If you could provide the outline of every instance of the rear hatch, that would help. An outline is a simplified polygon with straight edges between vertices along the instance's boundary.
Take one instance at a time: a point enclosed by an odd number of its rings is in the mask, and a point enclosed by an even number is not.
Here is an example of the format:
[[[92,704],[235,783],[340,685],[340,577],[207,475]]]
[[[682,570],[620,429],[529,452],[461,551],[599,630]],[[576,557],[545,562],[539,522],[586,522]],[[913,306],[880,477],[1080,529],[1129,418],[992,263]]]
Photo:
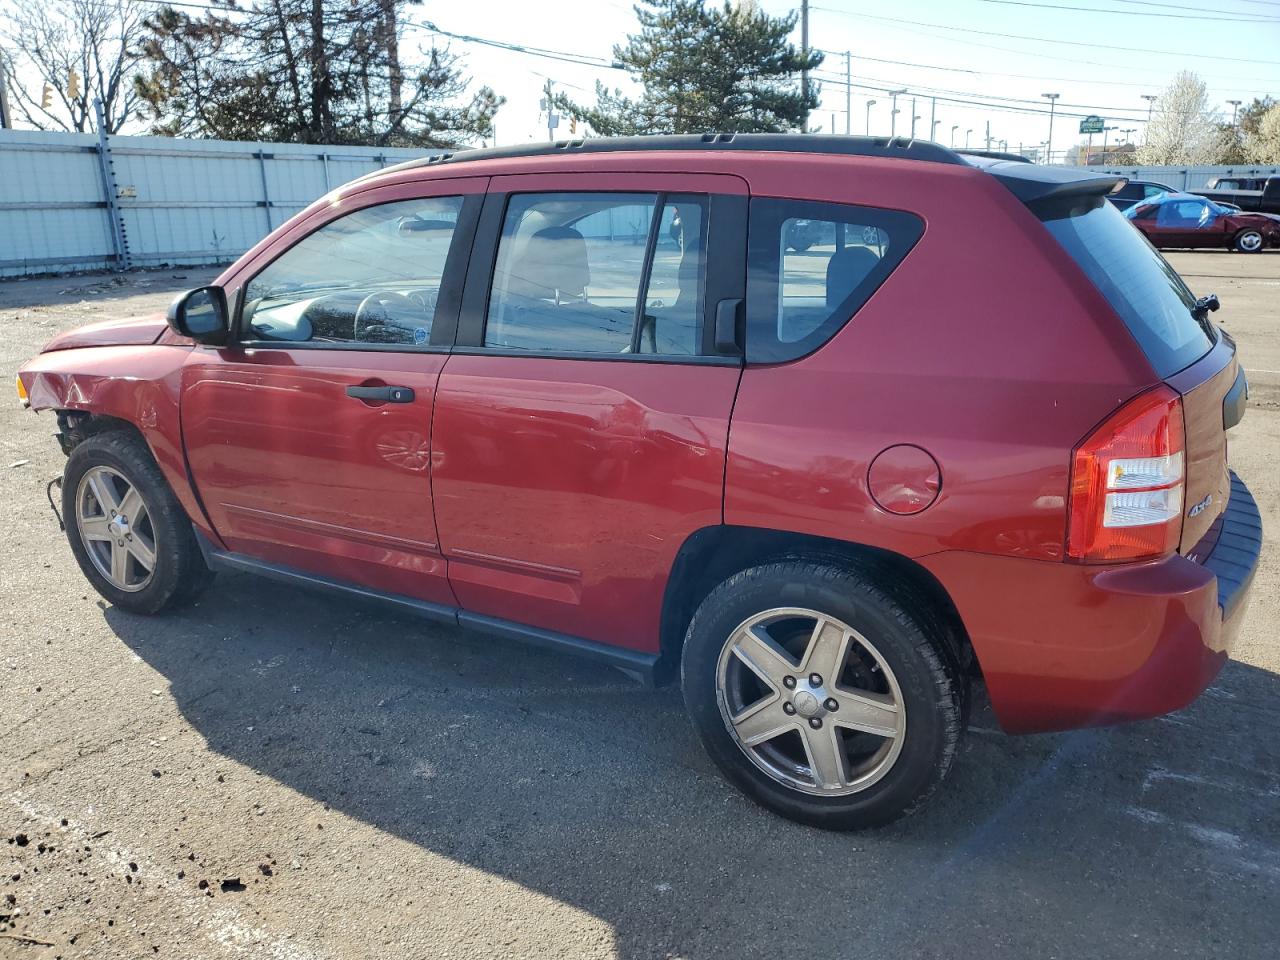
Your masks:
[[[1119,212],[1099,196],[1089,201],[1050,206],[1038,211],[1045,226],[1079,265],[1116,311],[1144,352],[1158,376],[1182,396],[1186,436],[1186,472],[1180,552],[1188,555],[1200,544],[1226,506],[1230,488],[1225,430],[1239,420],[1244,404],[1244,378],[1237,361],[1234,343],[1196,310],[1196,299],[1175,270]],[[1200,560],[1206,551],[1195,551]]]

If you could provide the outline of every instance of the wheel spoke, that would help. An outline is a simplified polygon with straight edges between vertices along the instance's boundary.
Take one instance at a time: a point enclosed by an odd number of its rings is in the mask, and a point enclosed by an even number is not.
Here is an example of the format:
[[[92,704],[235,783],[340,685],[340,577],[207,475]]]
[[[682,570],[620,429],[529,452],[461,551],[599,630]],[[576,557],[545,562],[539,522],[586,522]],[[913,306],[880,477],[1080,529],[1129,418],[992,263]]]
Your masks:
[[[781,688],[784,677],[795,673],[797,669],[783,650],[779,647],[764,633],[753,626],[740,631],[734,639],[733,653],[761,679],[776,692]]]
[[[132,554],[138,564],[144,568],[149,573],[153,571],[155,566],[155,555],[153,546],[141,533],[133,532],[131,540],[126,540],[126,549],[128,553]]]
[[[802,732],[805,750],[815,785],[820,788],[837,788],[845,786],[848,781],[847,765],[843,745],[837,728],[828,724],[817,730],[806,727],[802,728]]]
[[[833,684],[837,683],[843,668],[850,642],[850,637],[844,627],[824,618],[818,618],[808,644],[799,670],[803,673],[815,673],[825,678],[828,683]]]
[[[145,508],[135,486],[130,486],[120,501],[117,511],[127,517],[131,526],[136,525],[139,519],[145,516]]]
[[[84,541],[112,541],[112,536],[108,528],[108,519],[104,517],[92,517],[79,520],[79,528]]]
[[[119,512],[119,499],[111,482],[107,475],[101,472],[93,472],[88,479],[89,487],[103,514],[109,517],[112,510]]]
[[[111,546],[111,577],[118,585],[125,586],[129,584],[127,575],[129,552],[125,547],[113,542]]]
[[[829,717],[838,726],[891,739],[898,737],[901,731],[902,713],[891,695],[862,690],[854,691],[842,688],[832,691],[840,709]]]
[[[757,745],[798,727],[795,721],[781,711],[779,694],[773,693],[748,707],[735,716],[732,721],[736,732],[743,743],[749,746]]]

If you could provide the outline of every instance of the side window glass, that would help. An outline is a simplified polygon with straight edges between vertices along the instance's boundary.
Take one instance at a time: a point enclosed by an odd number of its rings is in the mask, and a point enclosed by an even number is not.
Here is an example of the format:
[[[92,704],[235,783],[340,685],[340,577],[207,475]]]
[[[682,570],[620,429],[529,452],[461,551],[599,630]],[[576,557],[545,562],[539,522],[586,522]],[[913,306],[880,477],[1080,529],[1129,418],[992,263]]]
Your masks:
[[[750,362],[773,362],[792,359],[813,351],[843,326],[899,263],[922,234],[923,222],[911,214],[856,206],[782,200],[763,199],[752,201],[748,252],[747,357]]]
[[[493,348],[551,352],[691,354],[698,353],[705,257],[705,200],[644,194],[517,194],[510,199],[504,220],[486,316],[484,344]]]
[[[243,316],[244,336],[249,339],[305,342],[420,345],[428,343],[446,262],[464,198],[450,197],[394,202],[359,210],[323,226],[294,245],[260,272],[246,287]]]

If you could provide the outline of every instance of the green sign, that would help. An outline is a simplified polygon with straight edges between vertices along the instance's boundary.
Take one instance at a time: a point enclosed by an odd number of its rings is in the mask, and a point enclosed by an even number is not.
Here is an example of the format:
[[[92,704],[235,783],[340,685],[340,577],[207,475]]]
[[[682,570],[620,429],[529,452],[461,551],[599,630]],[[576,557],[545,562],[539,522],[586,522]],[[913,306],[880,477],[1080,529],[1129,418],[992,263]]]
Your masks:
[[[1080,121],[1079,133],[1084,134],[1091,134],[1104,132],[1105,123],[1103,118],[1095,115],[1091,115]]]

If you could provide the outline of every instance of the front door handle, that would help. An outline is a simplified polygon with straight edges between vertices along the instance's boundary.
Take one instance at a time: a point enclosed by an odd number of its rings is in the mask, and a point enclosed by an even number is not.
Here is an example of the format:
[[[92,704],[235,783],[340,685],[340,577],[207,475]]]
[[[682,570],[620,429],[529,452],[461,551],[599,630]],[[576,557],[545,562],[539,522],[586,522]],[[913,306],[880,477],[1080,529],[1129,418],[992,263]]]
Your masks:
[[[364,401],[399,403],[409,403],[415,400],[415,392],[412,388],[401,386],[381,385],[379,386],[347,386],[346,391],[348,396]]]

